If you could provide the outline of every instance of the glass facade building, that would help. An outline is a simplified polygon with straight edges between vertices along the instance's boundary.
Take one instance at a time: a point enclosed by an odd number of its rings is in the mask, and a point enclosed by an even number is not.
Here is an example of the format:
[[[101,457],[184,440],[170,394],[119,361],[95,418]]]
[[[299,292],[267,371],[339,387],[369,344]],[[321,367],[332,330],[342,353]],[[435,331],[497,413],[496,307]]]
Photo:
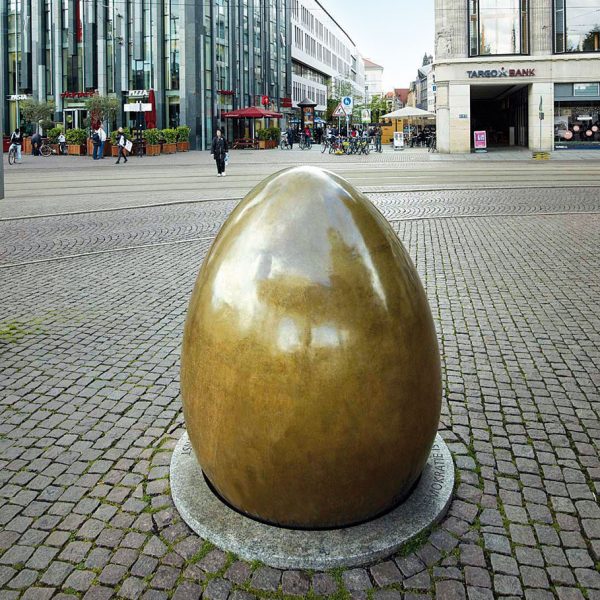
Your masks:
[[[142,100],[152,88],[155,93],[158,128],[187,124],[192,128],[192,147],[207,148],[217,126],[225,125],[229,136],[231,127],[222,117],[222,113],[231,109],[263,104],[275,110],[284,109],[291,94],[290,21],[287,0],[87,0],[4,0],[0,9],[0,27],[4,66],[5,93],[8,97],[25,95],[40,100],[55,100],[57,120],[69,127],[82,127],[86,121],[85,97],[91,93],[114,96],[124,104],[132,95]],[[17,99],[8,100],[3,129],[8,130],[16,125]],[[118,114],[115,124],[129,124],[127,113]]]

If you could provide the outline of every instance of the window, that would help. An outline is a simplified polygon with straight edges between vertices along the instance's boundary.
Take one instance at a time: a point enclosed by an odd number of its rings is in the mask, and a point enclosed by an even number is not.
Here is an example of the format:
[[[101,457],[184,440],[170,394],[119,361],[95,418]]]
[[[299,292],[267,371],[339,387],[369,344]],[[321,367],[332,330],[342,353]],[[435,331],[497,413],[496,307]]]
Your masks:
[[[528,54],[529,50],[528,9],[528,0],[468,0],[469,12],[469,46],[470,56],[495,55]]]
[[[575,52],[600,52],[600,5],[598,0],[555,0],[554,7],[554,36],[556,53]]]

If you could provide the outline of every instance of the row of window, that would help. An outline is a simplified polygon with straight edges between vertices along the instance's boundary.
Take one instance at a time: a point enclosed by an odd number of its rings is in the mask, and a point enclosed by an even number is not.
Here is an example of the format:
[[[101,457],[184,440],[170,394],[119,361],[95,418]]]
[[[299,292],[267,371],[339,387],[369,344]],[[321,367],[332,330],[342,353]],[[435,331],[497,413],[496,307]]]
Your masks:
[[[469,56],[529,54],[529,17],[531,8],[528,0],[468,0],[469,12]],[[600,52],[600,0],[554,0],[554,53],[589,52]]]
[[[301,102],[304,98],[308,97],[314,101],[320,106],[326,106],[327,96],[326,91],[307,84],[295,81],[293,82],[292,99],[295,103]]]

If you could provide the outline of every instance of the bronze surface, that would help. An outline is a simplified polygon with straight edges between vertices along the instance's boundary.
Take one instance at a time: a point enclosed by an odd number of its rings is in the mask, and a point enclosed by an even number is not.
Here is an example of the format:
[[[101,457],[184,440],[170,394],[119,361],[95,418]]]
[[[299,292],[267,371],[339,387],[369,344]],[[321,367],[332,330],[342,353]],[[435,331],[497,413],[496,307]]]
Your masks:
[[[442,398],[439,353],[432,317],[418,274],[394,231],[372,204],[341,177],[313,167],[298,167],[275,174],[261,183],[239,204],[223,226],[201,268],[189,306],[182,347],[181,382],[185,420],[191,443],[204,473],[223,498],[243,512],[269,522],[295,527],[334,527],[363,521],[392,507],[408,493],[426,463],[437,428]]]

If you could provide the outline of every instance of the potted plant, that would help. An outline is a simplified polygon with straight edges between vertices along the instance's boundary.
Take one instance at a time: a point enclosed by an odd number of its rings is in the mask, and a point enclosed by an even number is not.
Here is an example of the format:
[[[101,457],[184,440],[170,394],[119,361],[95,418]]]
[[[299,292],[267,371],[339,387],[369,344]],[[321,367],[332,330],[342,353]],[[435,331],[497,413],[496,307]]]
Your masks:
[[[278,146],[281,134],[281,131],[279,127],[272,127],[270,128],[269,129],[269,133],[270,139],[269,137],[270,144],[267,146],[271,148],[275,148]]]
[[[58,137],[63,130],[62,125],[59,124],[55,127],[48,129],[47,136],[53,152],[53,154],[58,155],[60,154],[59,149]]]
[[[267,143],[270,138],[269,130],[265,128],[266,129],[262,129],[257,132],[256,136],[259,141],[259,149],[266,149],[267,147]]]
[[[177,152],[177,146],[178,132],[172,128],[168,128],[161,131],[163,141],[162,148],[162,153],[167,154],[171,154]]]
[[[185,152],[189,151],[189,137],[191,129],[189,126],[184,125],[176,127],[177,137],[177,152]]]
[[[66,131],[65,135],[68,147],[68,155],[85,155],[85,145],[87,138],[87,132],[82,129],[74,128]]]
[[[20,112],[23,120],[31,126],[34,132],[43,129],[49,129],[53,124],[52,119],[55,109],[55,105],[53,101],[40,101],[30,98],[20,101]],[[32,152],[31,141],[29,137],[24,137],[23,144],[23,151],[26,155]]]
[[[155,156],[160,154],[161,149],[160,144],[161,134],[160,130],[156,129],[147,129],[143,131],[143,136],[146,143],[146,155],[151,156]]]

